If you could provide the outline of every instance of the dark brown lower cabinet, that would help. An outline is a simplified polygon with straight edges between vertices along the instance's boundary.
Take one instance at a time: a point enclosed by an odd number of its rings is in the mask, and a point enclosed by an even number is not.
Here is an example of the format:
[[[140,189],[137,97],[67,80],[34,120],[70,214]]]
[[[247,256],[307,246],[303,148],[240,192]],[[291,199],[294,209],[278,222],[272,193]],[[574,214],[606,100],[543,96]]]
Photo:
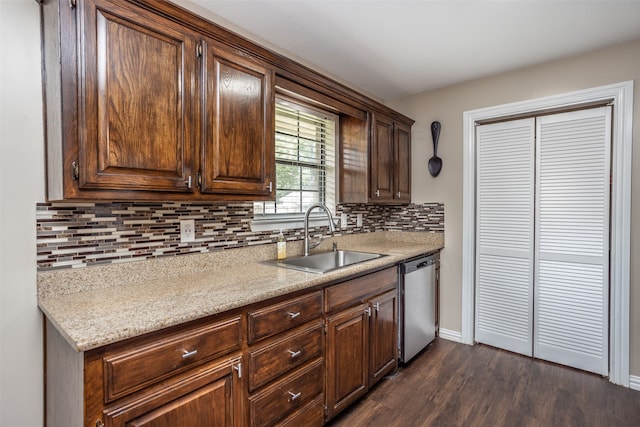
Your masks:
[[[236,398],[241,387],[234,370],[242,358],[238,356],[207,365],[192,374],[179,377],[171,382],[156,388],[151,392],[109,408],[105,409],[104,423],[108,427],[172,427],[179,426],[202,427],[230,427],[242,425],[242,406],[240,400]]]
[[[380,379],[397,368],[397,290],[396,269],[392,268],[327,288],[326,307],[343,306],[351,298],[353,306],[329,315],[326,319],[326,420],[328,421],[362,396]]]
[[[265,427],[273,425],[282,418],[283,414],[290,414],[317,396],[321,396],[323,384],[323,367],[322,360],[318,359],[275,382],[249,397],[250,425],[254,427]]]
[[[331,418],[355,401],[367,392],[368,378],[368,348],[369,344],[368,333],[369,327],[368,304],[361,304],[327,318],[327,341],[326,350],[327,376],[326,380],[327,420]]]
[[[397,291],[394,289],[372,299],[371,304],[370,339],[370,373],[369,382],[371,385],[380,380],[383,376],[396,369],[398,349],[397,344],[397,322],[398,316]]]
[[[50,321],[46,321],[46,391],[47,425],[51,427],[172,427],[176,426],[215,427],[321,426],[362,396],[385,375],[397,368],[397,270],[395,266],[318,289],[279,297],[263,304],[256,304],[83,352],[75,351]]]
[[[323,396],[318,396],[318,397],[295,412],[282,422],[275,424],[276,427],[298,427],[302,426],[307,427],[321,427],[324,423],[324,400]]]

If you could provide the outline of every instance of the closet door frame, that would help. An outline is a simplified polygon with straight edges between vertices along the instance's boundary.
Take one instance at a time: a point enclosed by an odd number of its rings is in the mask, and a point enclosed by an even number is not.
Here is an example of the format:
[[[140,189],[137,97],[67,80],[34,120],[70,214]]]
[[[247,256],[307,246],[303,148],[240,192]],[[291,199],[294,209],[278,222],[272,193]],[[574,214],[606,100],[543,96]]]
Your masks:
[[[475,265],[476,207],[475,203],[476,161],[476,136],[475,128],[476,124],[500,118],[562,110],[584,105],[607,104],[614,105],[612,145],[611,239],[610,300],[609,377],[611,382],[629,387],[630,277],[630,250],[632,142],[633,98],[633,80],[610,85],[542,98],[463,112],[463,234],[462,309],[461,342],[474,345]]]

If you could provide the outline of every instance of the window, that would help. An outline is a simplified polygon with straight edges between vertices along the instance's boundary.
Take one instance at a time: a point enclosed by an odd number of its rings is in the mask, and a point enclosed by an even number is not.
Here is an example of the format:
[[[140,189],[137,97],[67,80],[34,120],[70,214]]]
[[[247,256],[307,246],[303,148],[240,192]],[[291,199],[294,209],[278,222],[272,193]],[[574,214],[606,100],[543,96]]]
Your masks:
[[[276,201],[254,202],[255,222],[279,223],[280,227],[271,227],[271,229],[294,227],[297,225],[283,225],[284,222],[294,222],[301,217],[313,203],[325,203],[334,214],[335,212],[335,202],[336,172],[335,149],[337,122],[337,116],[329,113],[298,104],[279,97],[276,101],[275,135],[276,187]]]

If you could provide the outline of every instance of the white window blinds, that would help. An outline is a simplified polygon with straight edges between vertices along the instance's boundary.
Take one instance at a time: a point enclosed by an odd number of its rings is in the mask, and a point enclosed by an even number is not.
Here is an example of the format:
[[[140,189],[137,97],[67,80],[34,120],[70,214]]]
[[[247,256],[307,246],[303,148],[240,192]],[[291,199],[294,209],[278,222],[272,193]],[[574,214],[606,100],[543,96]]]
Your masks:
[[[256,203],[255,208],[256,217],[267,215],[292,215],[304,213],[309,206],[317,202],[326,203],[333,211],[335,203],[335,147],[337,118],[331,114],[299,105],[279,98],[276,103],[275,144],[276,168],[276,200]]]

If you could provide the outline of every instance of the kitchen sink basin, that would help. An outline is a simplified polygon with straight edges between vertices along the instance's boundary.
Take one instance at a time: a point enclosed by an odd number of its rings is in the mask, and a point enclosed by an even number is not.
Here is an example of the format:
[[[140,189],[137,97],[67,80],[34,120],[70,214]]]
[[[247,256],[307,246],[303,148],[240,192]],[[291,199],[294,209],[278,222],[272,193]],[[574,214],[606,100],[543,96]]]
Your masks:
[[[324,273],[336,270],[345,267],[359,263],[387,256],[382,254],[370,253],[342,250],[335,251],[315,254],[305,256],[301,256],[278,261],[277,265],[282,267],[315,273]]]

